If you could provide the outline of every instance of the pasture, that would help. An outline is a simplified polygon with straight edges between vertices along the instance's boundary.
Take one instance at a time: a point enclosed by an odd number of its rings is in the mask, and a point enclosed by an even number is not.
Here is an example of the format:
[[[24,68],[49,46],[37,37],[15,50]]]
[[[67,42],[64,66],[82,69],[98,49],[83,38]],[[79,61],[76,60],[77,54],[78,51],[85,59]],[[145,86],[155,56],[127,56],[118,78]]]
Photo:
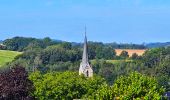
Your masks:
[[[13,61],[16,56],[23,53],[19,52],[13,51],[4,50],[0,50],[0,67],[4,65],[6,63]]]

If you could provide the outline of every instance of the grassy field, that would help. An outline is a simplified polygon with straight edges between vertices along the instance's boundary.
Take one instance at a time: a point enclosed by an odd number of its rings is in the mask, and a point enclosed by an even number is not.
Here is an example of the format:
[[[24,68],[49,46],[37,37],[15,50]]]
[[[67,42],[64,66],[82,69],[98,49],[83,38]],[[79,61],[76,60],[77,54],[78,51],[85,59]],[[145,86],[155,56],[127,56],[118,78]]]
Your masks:
[[[18,55],[22,53],[21,52],[11,51],[4,50],[0,50],[0,67],[4,65],[5,63],[10,62]]]
[[[133,62],[133,60],[106,60],[106,62],[114,64],[119,64],[123,62]],[[96,61],[97,60],[91,60],[91,62],[93,65]]]
[[[134,60],[106,60],[106,62],[113,63],[114,64],[118,64],[124,62],[132,62]]]

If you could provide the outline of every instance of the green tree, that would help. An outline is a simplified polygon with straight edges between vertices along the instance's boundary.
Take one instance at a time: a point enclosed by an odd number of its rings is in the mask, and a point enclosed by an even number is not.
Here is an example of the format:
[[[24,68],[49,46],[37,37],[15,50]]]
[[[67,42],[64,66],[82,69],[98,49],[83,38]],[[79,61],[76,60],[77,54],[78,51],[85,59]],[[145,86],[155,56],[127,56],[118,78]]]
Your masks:
[[[126,51],[122,51],[120,55],[121,58],[124,59],[128,58],[129,56],[128,52]]]
[[[44,100],[53,100],[57,99],[62,100],[60,99],[68,100],[84,98],[88,97],[104,84],[105,84],[105,80],[100,77],[95,76],[92,78],[87,78],[83,76],[79,76],[78,73],[74,72],[65,72],[61,73],[57,72],[53,72],[44,74],[42,74],[39,72],[34,72],[36,73],[32,73],[29,77],[33,82],[35,87],[35,91],[33,93],[33,97],[34,95],[37,99]]]
[[[64,42],[60,44],[59,45],[63,48],[69,50],[72,48],[72,44],[68,42]]]
[[[141,74],[137,72],[134,72],[132,73],[127,76],[123,76],[121,77],[117,80],[116,81],[113,86],[113,92],[115,93],[116,97],[120,97],[120,98],[128,100],[137,99],[143,99],[147,100],[149,99],[156,100],[160,100],[165,90],[163,87],[159,87],[158,83],[155,78],[146,76]]]
[[[115,97],[113,92],[110,86],[106,84],[103,84],[99,89],[90,96],[88,97],[89,99],[98,100],[114,100]]]
[[[111,47],[98,47],[96,50],[96,58],[99,59],[114,59],[116,55],[116,54],[115,50]]]
[[[45,37],[42,41],[44,42],[42,43],[46,46],[50,46],[48,45],[52,44],[52,40],[48,37]]]
[[[138,54],[134,53],[133,53],[131,58],[134,60],[139,58]]]

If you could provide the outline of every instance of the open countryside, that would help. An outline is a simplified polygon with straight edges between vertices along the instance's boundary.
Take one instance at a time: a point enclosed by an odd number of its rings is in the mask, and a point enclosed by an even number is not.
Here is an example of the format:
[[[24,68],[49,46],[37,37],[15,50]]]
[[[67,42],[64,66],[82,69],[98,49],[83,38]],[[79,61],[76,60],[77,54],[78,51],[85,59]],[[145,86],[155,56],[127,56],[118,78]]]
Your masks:
[[[121,100],[127,98],[131,100],[135,98],[146,98],[146,100],[151,100],[147,98],[150,98],[156,100],[160,100],[162,97],[166,100],[168,93],[170,89],[169,78],[169,70],[170,60],[170,47],[148,48],[143,45],[125,44],[107,44],[99,42],[87,42],[86,34],[84,38],[84,43],[75,43],[69,42],[59,41],[55,41],[48,37],[42,39],[23,37],[14,37],[3,41],[3,47],[1,47],[1,58],[4,59],[5,58],[9,60],[3,61],[3,65],[0,68],[0,82],[2,90],[0,98],[7,98],[11,99],[11,96],[16,99],[22,100],[22,98],[28,98],[31,100],[35,100],[37,97],[41,100],[48,100],[49,98],[58,99],[73,99],[78,98],[83,99],[88,98],[93,100],[102,98],[105,100],[110,100],[116,99]],[[115,48],[116,47],[127,48],[131,48],[131,52],[137,53],[131,57],[125,49]],[[113,50],[118,49],[123,52],[119,55],[117,55]],[[143,54],[133,51],[144,51],[143,47],[147,50]],[[28,95],[22,95],[23,92]],[[15,93],[11,94],[14,89]],[[7,91],[9,87],[11,91]],[[17,79],[18,83],[15,82]],[[17,55],[21,55],[17,57]],[[138,91],[134,91],[134,89]]]
[[[170,27],[170,0],[0,0],[0,68],[0,100],[170,100]]]

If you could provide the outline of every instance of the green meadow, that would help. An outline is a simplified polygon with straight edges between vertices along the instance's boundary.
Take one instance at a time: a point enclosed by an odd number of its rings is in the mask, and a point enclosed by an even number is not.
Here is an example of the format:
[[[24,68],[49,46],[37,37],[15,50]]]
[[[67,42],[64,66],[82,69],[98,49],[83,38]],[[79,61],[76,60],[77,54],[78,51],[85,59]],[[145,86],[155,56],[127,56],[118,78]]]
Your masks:
[[[119,64],[123,62],[132,62],[134,60],[107,60],[105,61],[113,64]]]
[[[133,60],[105,60],[106,62],[114,64],[119,64],[125,62],[133,62]],[[96,60],[91,60],[92,65],[93,64],[96,63]]]
[[[16,56],[22,53],[20,52],[12,51],[4,50],[0,50],[0,67],[4,65],[5,63],[13,61]]]

